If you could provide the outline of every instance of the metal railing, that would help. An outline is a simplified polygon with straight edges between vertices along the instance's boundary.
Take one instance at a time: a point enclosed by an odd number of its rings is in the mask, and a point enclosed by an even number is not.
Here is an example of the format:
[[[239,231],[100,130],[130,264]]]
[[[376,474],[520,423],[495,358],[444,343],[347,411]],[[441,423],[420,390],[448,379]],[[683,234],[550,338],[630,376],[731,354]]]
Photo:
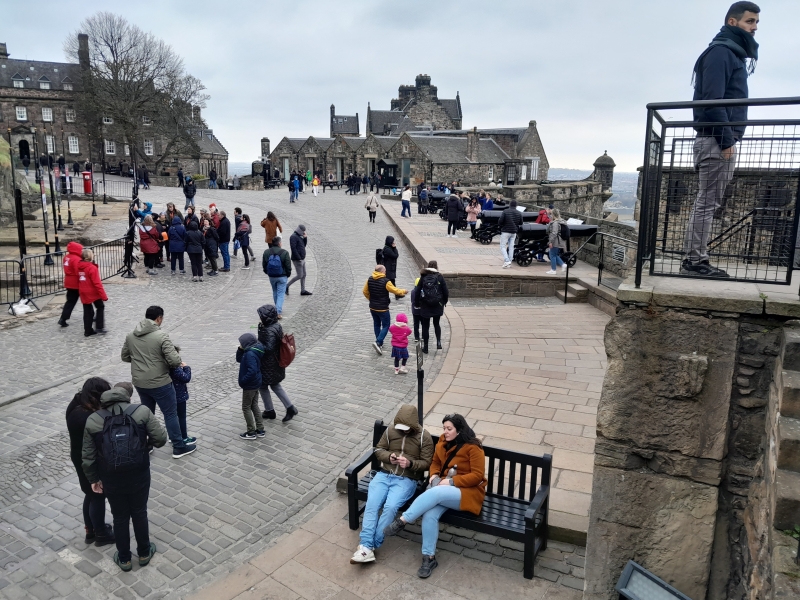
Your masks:
[[[93,183],[96,196],[104,196],[121,200],[131,200],[133,193],[135,181],[131,180],[108,180],[96,179]]]
[[[658,103],[648,104],[641,196],[641,208],[636,257],[635,286],[640,286],[644,269],[652,276],[694,277],[787,285],[791,283],[798,226],[798,207],[800,197],[800,97]],[[720,160],[718,144],[711,142],[695,149],[696,139],[712,139],[722,135],[720,124],[713,122],[693,122],[692,113],[675,116],[674,111],[728,109],[747,106],[759,117],[726,123],[737,140],[732,158]],[[700,273],[693,267],[706,256],[715,273]],[[691,251],[692,263],[684,263]],[[699,138],[697,128],[704,130]]]
[[[23,260],[0,260],[0,305],[12,305],[23,300],[31,300],[64,291],[64,277],[60,254],[27,255]],[[98,266],[101,279],[105,280],[117,275],[126,274],[125,257],[126,236],[111,241],[88,247],[94,254],[94,261]]]

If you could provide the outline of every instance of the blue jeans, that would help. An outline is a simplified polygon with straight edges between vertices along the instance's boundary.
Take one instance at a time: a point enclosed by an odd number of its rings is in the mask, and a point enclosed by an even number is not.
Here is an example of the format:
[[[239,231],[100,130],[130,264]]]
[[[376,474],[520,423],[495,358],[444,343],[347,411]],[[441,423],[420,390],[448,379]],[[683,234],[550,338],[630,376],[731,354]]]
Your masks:
[[[209,181],[208,188],[209,189],[215,189],[216,187],[216,183],[215,181],[210,179]]]
[[[411,214],[410,201],[406,200],[402,200],[401,202],[402,206],[401,217],[407,216],[406,215],[406,211],[408,212],[408,216],[411,217]]]
[[[286,276],[276,277],[269,277],[273,293],[273,298],[278,314],[282,314],[282,310],[288,278]]]
[[[379,346],[382,346],[385,338],[388,333],[391,322],[390,310],[379,312],[370,310],[372,316],[376,341]]]
[[[500,247],[504,262],[509,263],[513,262],[514,250],[514,246],[516,234],[506,232],[502,232],[501,235]]]
[[[461,490],[454,486],[438,486],[430,490],[427,490],[415,500],[409,508],[402,516],[406,523],[410,523],[422,516],[422,554],[426,556],[433,556],[435,553],[439,530],[438,523],[441,516],[447,509],[460,509]]]
[[[297,200],[299,197],[299,188],[295,188],[293,191],[293,196],[294,200]]]
[[[549,256],[551,263],[551,269],[556,271],[557,266],[561,266],[565,264],[560,257],[560,248],[549,248]]]
[[[220,253],[223,259],[223,268],[228,269],[230,268],[229,242],[220,242],[219,247]]]
[[[186,197],[186,201],[184,211],[185,212],[188,208],[190,206],[194,207],[195,205],[194,198],[192,197],[193,198]]]
[[[373,550],[380,547],[384,540],[383,530],[394,520],[397,512],[411,497],[416,489],[416,481],[409,478],[390,474],[380,471],[374,476],[369,485],[368,496],[364,512],[360,537],[360,544]],[[380,518],[377,513],[383,508]]]
[[[174,448],[183,448],[185,445],[181,431],[177,413],[177,404],[175,391],[172,382],[163,386],[157,388],[147,389],[136,386],[142,404],[146,406],[155,414],[156,405],[161,410],[164,418],[165,425],[169,438],[172,442]]]

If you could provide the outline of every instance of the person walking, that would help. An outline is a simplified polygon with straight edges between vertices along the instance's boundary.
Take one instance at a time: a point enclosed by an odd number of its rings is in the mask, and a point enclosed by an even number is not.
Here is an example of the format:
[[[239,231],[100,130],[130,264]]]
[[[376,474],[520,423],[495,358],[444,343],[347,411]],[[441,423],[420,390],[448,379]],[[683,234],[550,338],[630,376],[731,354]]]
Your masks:
[[[415,493],[418,483],[423,480],[433,458],[434,447],[431,434],[424,430],[418,419],[417,407],[409,404],[403,404],[375,447],[375,457],[381,464],[381,469],[376,472],[369,484],[367,500],[364,512],[358,547],[350,560],[350,564],[361,564],[375,561],[374,551],[382,545],[384,540],[384,529],[395,519],[397,512]]]
[[[313,193],[315,197],[318,196],[318,191],[320,183],[320,181],[319,176],[315,175],[312,181],[312,187]]]
[[[219,211],[219,225],[217,228],[217,232],[219,240],[219,251],[222,257],[223,263],[223,268],[219,271],[224,272],[230,272],[230,262],[229,245],[231,238],[231,224],[224,211]]]
[[[396,246],[395,238],[392,236],[387,236],[385,239],[385,245],[382,250],[383,264],[386,268],[386,278],[394,285],[396,285],[396,279],[397,263],[399,256],[399,252]],[[399,300],[399,297],[395,298]]]
[[[178,187],[180,187],[182,191],[184,188],[185,182],[184,173],[182,169],[183,168],[179,168],[177,173]]]
[[[170,368],[169,373],[171,379],[175,390],[176,400],[176,412],[181,433],[184,443],[189,444],[195,444],[198,438],[188,435],[186,403],[189,399],[188,383],[191,383],[192,374],[191,367],[187,365],[182,365]]]
[[[445,306],[449,299],[449,292],[444,278],[438,271],[438,261],[429,261],[427,266],[421,270],[419,279],[415,287],[413,298],[418,307],[422,329],[423,353],[428,353],[429,330],[431,320],[433,320],[434,331],[437,345],[437,349],[442,349],[440,319],[443,314]]]
[[[557,274],[557,266],[561,266],[565,272],[567,266],[561,258],[561,251],[566,249],[566,241],[561,234],[561,227],[567,225],[561,218],[560,211],[555,208],[551,210],[551,220],[548,226],[548,252],[551,264],[551,269],[545,273],[551,275]]]
[[[80,488],[84,495],[83,506],[83,516],[85,528],[85,543],[100,546],[111,544],[115,542],[112,526],[105,523],[105,494],[94,492],[90,483],[82,467],[82,451],[85,425],[90,415],[101,408],[100,399],[102,394],[111,388],[110,384],[104,379],[97,377],[92,377],[85,381],[80,392],[76,393],[66,410],[66,422],[70,440],[70,457],[78,477]]]
[[[367,209],[370,223],[375,223],[375,221],[378,205],[379,205],[377,195],[371,191],[368,196],[366,200],[365,207]]]
[[[445,209],[445,215],[447,219],[447,236],[455,238],[457,237],[456,233],[463,208],[461,201],[457,194],[451,193],[446,202]]]
[[[30,160],[30,156],[26,155],[22,157],[22,163],[25,171],[25,175],[28,176],[29,174]]]
[[[306,276],[306,267],[305,263],[307,240],[307,234],[305,225],[300,224],[290,237],[291,260],[296,274],[286,285],[285,295],[289,296],[289,287],[296,281],[300,280],[301,290],[301,295],[306,296],[312,295],[312,292],[306,290],[305,284]]]
[[[185,179],[185,182],[183,186],[182,185],[185,198],[185,212],[189,206],[194,206],[195,204],[194,200],[196,193],[196,185],[191,176],[187,176]]]
[[[104,302],[109,301],[104,289],[97,265],[93,261],[93,252],[89,249],[83,249],[82,254],[82,260],[78,265],[78,291],[83,307],[84,337],[88,337],[97,334],[107,334],[104,323]]]
[[[522,225],[523,221],[521,213],[517,209],[517,204],[516,200],[511,200],[509,206],[501,214],[498,223],[501,233],[501,238],[500,245],[503,258],[503,268],[509,268],[514,258],[514,242],[519,229]]]
[[[108,500],[113,517],[116,549],[113,560],[124,572],[132,570],[129,527],[131,522],[136,540],[139,567],[148,566],[157,549],[155,543],[150,541],[147,507],[151,478],[148,446],[161,447],[167,442],[164,429],[147,406],[131,404],[129,392],[124,387],[115,387],[102,394],[100,401],[102,408],[87,418],[84,434],[82,450],[82,467],[94,493],[104,493]],[[109,422],[117,424],[120,432],[139,442],[129,443],[124,455],[105,434],[106,426]],[[126,415],[130,421],[128,428],[120,424],[120,415]],[[108,428],[110,433],[114,433],[114,424]]]
[[[411,218],[411,213],[410,202],[412,198],[412,191],[409,185],[405,185],[403,189],[401,196],[401,205],[402,203],[401,217]]]
[[[127,335],[121,351],[121,361],[131,364],[132,382],[143,404],[153,412],[157,406],[161,409],[168,434],[173,446],[173,458],[178,459],[196,451],[196,445],[185,443],[180,428],[177,413],[175,388],[169,374],[169,369],[184,365],[177,348],[173,344],[168,334],[160,329],[164,318],[163,308],[151,305],[146,311],[144,319]]]
[[[409,328],[407,316],[403,313],[399,313],[394,324],[389,327],[389,332],[392,336],[391,341],[392,351],[391,355],[394,360],[394,366],[395,374],[407,374],[408,370],[406,367],[406,363],[409,357],[408,348],[408,338],[411,333],[411,329]]]
[[[363,189],[362,193],[366,194],[368,192],[367,187],[369,183],[369,178],[367,174],[365,172],[361,179],[361,184]]]
[[[299,199],[299,193],[301,184],[299,176],[295,175],[292,182],[292,190],[293,195],[290,201],[293,203]]]
[[[160,246],[161,236],[156,227],[152,215],[147,215],[142,223],[138,227],[140,246],[141,251],[144,255],[144,261],[147,273],[151,275],[157,275],[156,266],[161,248]]]
[[[273,295],[273,299],[277,312],[277,318],[282,320],[282,310],[288,279],[291,275],[292,271],[292,265],[289,252],[281,248],[282,240],[280,236],[275,236],[272,241],[272,245],[264,253],[262,259],[262,266],[264,273],[268,275],[272,289]]]
[[[211,189],[216,189],[217,185],[216,181],[217,179],[217,175],[216,170],[212,168],[209,172],[209,177],[208,188]]]
[[[242,389],[242,409],[246,424],[247,430],[238,436],[244,440],[254,440],[258,437],[265,437],[265,431],[263,426],[262,415],[258,405],[259,389],[262,385],[261,362],[264,356],[264,347],[252,333],[245,333],[239,337],[239,346],[236,353],[236,361],[240,363],[238,379],[239,385]]]
[[[698,191],[687,225],[684,242],[684,256],[680,271],[684,275],[721,278],[730,277],[726,271],[710,264],[708,245],[715,213],[722,202],[727,185],[733,178],[736,159],[736,146],[742,139],[746,129],[744,125],[728,125],[746,121],[749,109],[745,106],[694,108],[694,123],[718,123],[711,126],[695,126],[696,134],[693,150],[695,169],[698,173]],[[743,99],[749,96],[747,78],[753,73],[758,56],[758,43],[754,40],[759,20],[760,8],[752,2],[735,2],[726,13],[724,25],[695,63],[693,71],[694,87],[693,100]]]
[[[188,230],[186,234],[186,250],[191,264],[192,274],[192,282],[203,282],[203,253],[205,246],[205,239],[203,233],[199,230],[197,222],[193,220],[188,223]]]
[[[66,300],[59,319],[58,324],[63,328],[68,326],[67,322],[71,317],[72,311],[80,298],[78,280],[78,265],[82,258],[83,247],[79,242],[71,241],[67,245],[65,254],[62,262],[62,266],[64,274],[64,285],[66,292]]]
[[[239,174],[234,174],[233,179],[233,189],[235,190],[239,190],[240,188],[240,179],[238,175]]]
[[[313,174],[311,169],[308,169],[305,174],[305,179],[306,187],[311,187],[313,179]]]
[[[260,320],[258,327],[258,340],[264,348],[264,353],[261,363],[262,384],[259,390],[265,410],[262,414],[263,419],[276,419],[276,414],[270,393],[270,388],[278,397],[287,412],[281,422],[287,422],[291,420],[299,413],[280,384],[285,378],[285,368],[280,366],[280,350],[283,338],[283,331],[281,325],[278,321],[280,317],[275,306],[266,304],[260,307],[257,312]]]
[[[460,510],[479,516],[486,493],[485,454],[481,443],[460,413],[443,417],[443,432],[436,445],[430,468],[430,488],[416,498],[408,510],[391,522],[384,531],[384,536],[397,535],[408,524],[422,517],[422,564],[416,575],[421,578],[427,578],[438,565],[435,556],[435,551],[439,533],[439,520],[446,509]]]
[[[210,219],[206,218],[203,222],[203,233],[205,240],[204,252],[210,266],[209,276],[218,276],[218,266],[217,261],[219,254],[219,236],[217,230],[213,225]]]
[[[237,206],[234,210],[234,229],[233,227],[234,236],[238,231],[242,221],[242,209]],[[234,246],[233,255],[235,259],[238,254],[238,250],[240,247],[240,245],[234,237]]]
[[[475,239],[478,214],[481,212],[481,207],[477,199],[478,198],[471,198],[466,208],[467,218],[467,222],[471,230],[471,235],[470,239]]]
[[[362,292],[369,302],[369,307],[373,322],[375,340],[372,345],[375,350],[379,355],[383,354],[382,347],[391,323],[391,317],[389,309],[390,301],[389,293],[394,293],[397,298],[403,296],[408,292],[404,289],[396,288],[386,275],[386,266],[377,264],[372,274],[365,283]]]
[[[239,242],[243,255],[245,263],[243,270],[250,270],[249,261],[250,255],[249,251],[250,241],[250,229],[249,216],[244,214],[233,239]]]
[[[172,220],[172,224],[168,231],[168,240],[171,268],[171,274],[176,276],[176,264],[179,269],[181,274],[185,274],[184,255],[186,248],[187,233],[180,216],[175,215]]]
[[[280,222],[272,211],[269,211],[266,217],[261,221],[260,225],[265,231],[265,240],[268,246],[271,245],[274,237],[282,234],[282,226]]]

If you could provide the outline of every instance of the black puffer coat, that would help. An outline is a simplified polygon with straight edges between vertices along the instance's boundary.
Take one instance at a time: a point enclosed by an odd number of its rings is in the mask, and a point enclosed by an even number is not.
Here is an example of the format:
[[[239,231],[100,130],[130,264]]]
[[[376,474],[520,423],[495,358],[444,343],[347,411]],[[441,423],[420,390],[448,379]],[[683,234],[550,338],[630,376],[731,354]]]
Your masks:
[[[396,277],[397,262],[399,255],[398,250],[394,247],[392,245],[395,241],[393,236],[387,236],[385,240],[385,246],[383,249],[383,264],[386,269],[386,278],[393,281]]]
[[[419,307],[417,313],[420,317],[427,318],[443,315],[445,306],[449,300],[449,292],[444,278],[436,269],[428,267],[422,271],[419,281],[414,289],[413,293],[415,299],[414,304]],[[426,278],[434,278],[437,282],[439,286],[441,294],[441,301],[438,306],[432,306],[422,301],[420,293],[424,284]]]
[[[453,194],[447,199],[446,210],[446,216],[448,221],[453,222],[457,222],[460,218],[463,207],[462,203],[458,196]]]
[[[283,335],[282,327],[278,321],[277,309],[272,305],[263,305],[257,310],[260,320],[258,327],[258,341],[264,346],[265,351],[261,361],[262,386],[279,384],[285,377],[285,369],[279,366],[278,361],[280,349],[280,345]]]
[[[199,231],[197,222],[191,220],[188,225],[188,230],[186,236],[186,251],[190,254],[202,254],[204,248],[206,243],[203,233]]]

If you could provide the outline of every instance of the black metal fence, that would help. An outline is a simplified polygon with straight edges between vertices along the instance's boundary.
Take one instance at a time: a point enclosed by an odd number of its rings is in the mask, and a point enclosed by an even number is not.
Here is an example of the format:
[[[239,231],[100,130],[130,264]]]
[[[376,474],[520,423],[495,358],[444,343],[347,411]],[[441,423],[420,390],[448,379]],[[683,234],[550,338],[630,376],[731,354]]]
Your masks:
[[[23,260],[0,260],[0,305],[11,305],[23,299],[34,299],[64,291],[64,279],[61,254],[44,254],[25,257]],[[88,247],[94,254],[94,261],[98,266],[101,279],[105,280],[125,272],[124,260],[126,237]]]
[[[95,194],[100,197],[105,196],[111,198],[122,200],[131,200],[133,192],[134,184],[134,180],[109,180],[95,179],[94,184]]]
[[[773,98],[648,104],[648,108],[635,280],[638,288],[646,264],[650,275],[711,278],[737,281],[787,284],[791,282],[798,226],[798,207],[800,197],[800,98]],[[747,105],[750,114],[746,120],[727,123],[740,138],[730,157],[719,158],[719,146],[715,137],[722,135],[718,123],[695,123],[692,119],[692,109],[728,109]],[[705,260],[718,271],[714,275],[698,273],[683,263],[690,254],[693,260],[689,266]],[[700,138],[695,128],[706,128]]]

